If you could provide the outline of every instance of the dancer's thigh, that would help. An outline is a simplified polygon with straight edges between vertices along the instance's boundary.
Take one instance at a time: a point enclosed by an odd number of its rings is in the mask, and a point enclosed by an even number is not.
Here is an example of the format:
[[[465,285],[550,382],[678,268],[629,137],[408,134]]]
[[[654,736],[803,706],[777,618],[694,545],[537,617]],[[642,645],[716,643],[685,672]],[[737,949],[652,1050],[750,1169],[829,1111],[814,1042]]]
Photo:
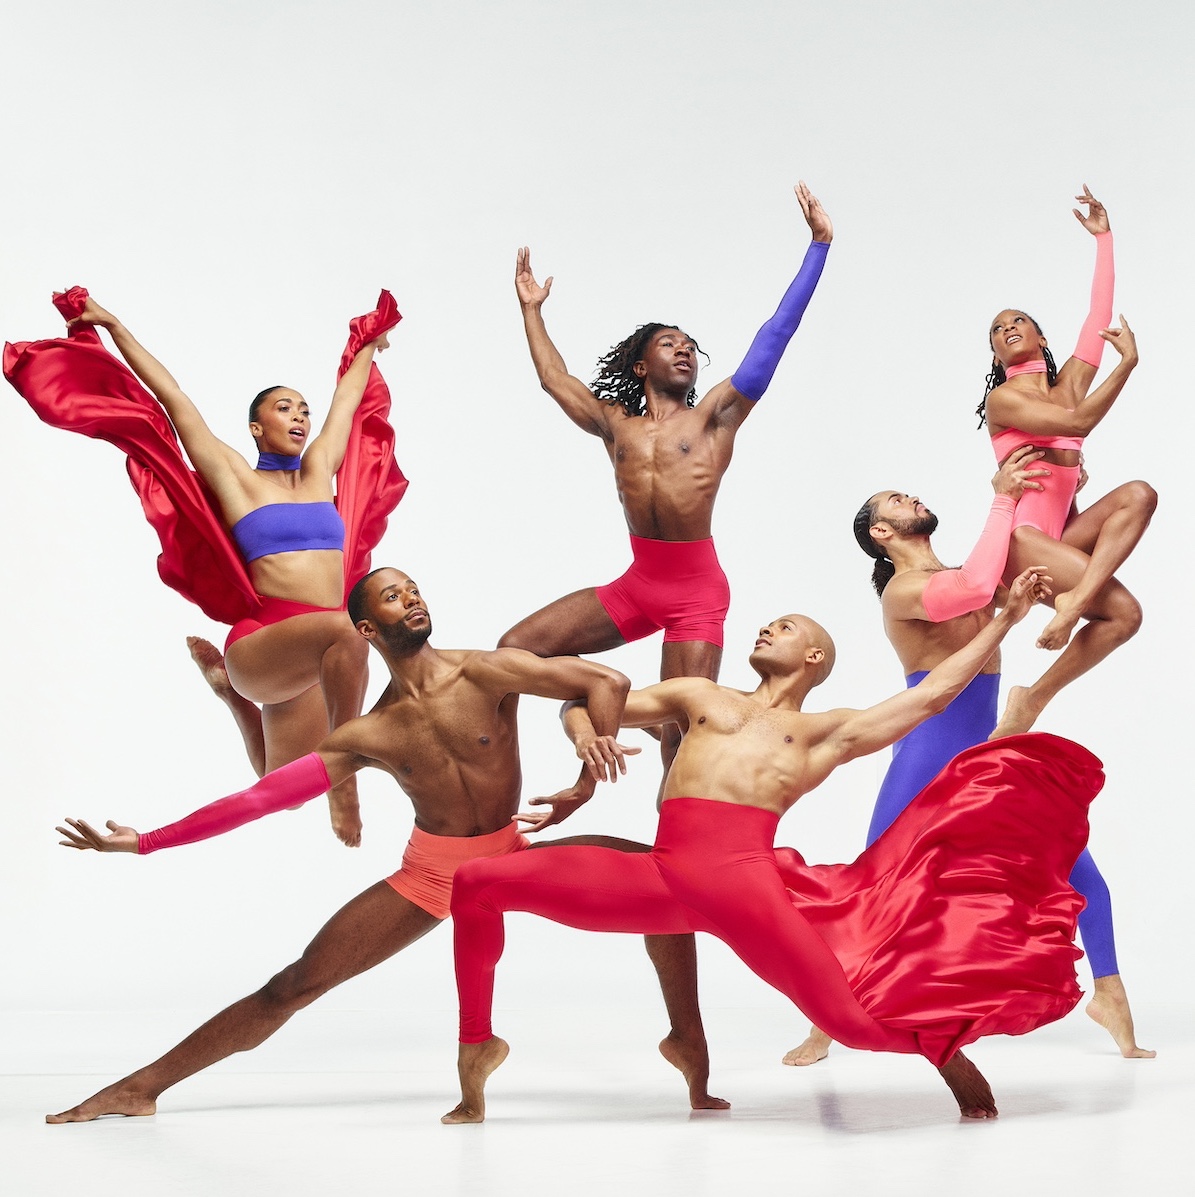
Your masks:
[[[590,846],[560,846],[548,851],[529,851],[472,866],[470,874],[478,884],[478,901],[505,911],[525,911],[580,930],[649,934],[687,933],[695,929],[685,908],[673,898],[661,879],[650,854]]]
[[[317,684],[288,702],[262,705],[262,725],[266,754],[266,772],[271,771],[313,752],[328,735],[329,723],[323,692]]]
[[[237,691],[252,702],[277,704],[290,701],[318,683],[324,654],[337,642],[358,637],[346,613],[335,611],[302,614],[262,628],[232,644],[227,651],[225,661],[230,681]]]

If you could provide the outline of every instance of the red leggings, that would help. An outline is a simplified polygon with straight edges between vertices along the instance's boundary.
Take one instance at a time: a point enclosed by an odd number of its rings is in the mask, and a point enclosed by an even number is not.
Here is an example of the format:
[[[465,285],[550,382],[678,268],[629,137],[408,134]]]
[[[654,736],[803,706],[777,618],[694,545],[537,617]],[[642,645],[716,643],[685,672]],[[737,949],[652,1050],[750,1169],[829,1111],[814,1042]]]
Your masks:
[[[560,847],[464,864],[455,875],[453,898],[462,1043],[489,1039],[494,970],[503,948],[503,911],[528,911],[580,929],[655,934],[705,931],[723,940],[756,974],[790,998],[809,1018],[839,1042],[852,1047],[921,1054],[940,1067],[962,1046],[988,1033],[1022,1034],[1063,1016],[1079,1001],[1073,941],[1082,900],[1066,882],[1087,837],[1086,808],[1103,783],[1101,764],[1084,748],[1055,736],[1035,732],[978,745],[959,754],[910,802],[880,837],[851,864],[808,865],[791,849],[772,849],[777,816],[758,808],[696,798],[672,798],[662,804],[656,845],[648,855],[594,847]]]
[[[649,855],[588,846],[555,848],[469,862],[456,871],[453,892],[456,970],[461,1011],[460,1042],[475,1043],[490,1039],[494,972],[504,944],[503,911],[512,910],[533,913],[581,930],[649,934],[709,932],[725,942],[757,975],[791,999],[803,1013],[840,1043],[856,1048],[919,1053],[916,1033],[883,1025],[871,1017],[858,1002],[835,955],[794,906],[777,868],[772,844],[778,817],[763,809],[697,798],[672,798],[663,803],[655,847]]]

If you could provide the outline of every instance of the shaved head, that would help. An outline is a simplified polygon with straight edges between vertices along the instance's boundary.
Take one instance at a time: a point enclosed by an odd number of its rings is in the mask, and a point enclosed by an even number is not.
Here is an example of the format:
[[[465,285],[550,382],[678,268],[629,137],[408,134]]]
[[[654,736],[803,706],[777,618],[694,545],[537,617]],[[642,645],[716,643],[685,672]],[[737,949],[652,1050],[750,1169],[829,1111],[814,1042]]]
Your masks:
[[[788,618],[799,624],[806,632],[810,647],[822,650],[823,656],[815,675],[814,686],[820,685],[831,674],[836,658],[836,649],[833,641],[828,632],[814,620],[804,615],[792,615]]]

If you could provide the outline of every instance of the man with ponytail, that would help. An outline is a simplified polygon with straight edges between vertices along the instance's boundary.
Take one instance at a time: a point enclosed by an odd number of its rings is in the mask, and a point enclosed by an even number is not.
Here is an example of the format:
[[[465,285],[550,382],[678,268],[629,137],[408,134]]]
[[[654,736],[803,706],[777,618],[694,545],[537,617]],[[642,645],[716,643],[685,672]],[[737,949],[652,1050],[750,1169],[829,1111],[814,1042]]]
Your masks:
[[[882,603],[885,631],[902,664],[910,687],[991,621],[1005,594],[1002,584],[1017,505],[1025,491],[1040,491],[1051,470],[1038,467],[1044,451],[1025,445],[1011,452],[992,480],[995,495],[983,532],[967,560],[956,570],[942,564],[930,541],[939,519],[916,497],[893,491],[878,491],[859,510],[852,525],[856,541],[874,562],[872,581]],[[893,759],[878,793],[866,843],[875,842],[909,804],[959,752],[994,737],[1000,676],[1000,654],[995,652],[981,671],[944,711],[927,720],[893,746]],[[1109,890],[1088,850],[1083,849],[1069,880],[1087,904],[1079,919],[1079,931],[1093,973],[1095,993],[1086,1009],[1090,1017],[1108,1030],[1125,1058],[1150,1058],[1156,1054],[1137,1046],[1131,1012],[1117,962]],[[816,1063],[828,1054],[830,1037],[814,1026],[806,1040],[784,1057],[784,1063],[799,1066]]]

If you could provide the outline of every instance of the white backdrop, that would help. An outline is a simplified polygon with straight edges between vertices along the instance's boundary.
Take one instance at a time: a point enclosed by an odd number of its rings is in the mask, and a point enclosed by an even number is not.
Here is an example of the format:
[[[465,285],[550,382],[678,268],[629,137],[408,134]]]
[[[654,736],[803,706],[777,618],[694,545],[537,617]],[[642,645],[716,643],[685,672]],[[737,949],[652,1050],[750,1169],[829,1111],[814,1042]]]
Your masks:
[[[733,588],[723,681],[750,685],[745,659],[758,623],[795,608],[829,626],[840,662],[816,704],[866,706],[903,685],[849,522],[861,500],[883,485],[919,492],[943,518],[939,554],[961,559],[988,509],[992,454],[971,413],[983,390],[986,321],[1004,305],[1027,306],[1066,356],[1086,310],[1094,244],[1069,213],[1083,181],[1107,204],[1118,245],[1117,303],[1138,331],[1143,361],[1120,403],[1089,443],[1090,496],[1140,476],[1161,492],[1159,516],[1121,575],[1146,606],[1141,635],[1056,701],[1039,727],[1081,740],[1106,762],[1109,783],[1093,812],[1092,847],[1114,890],[1123,969],[1141,1025],[1192,981],[1166,916],[1190,904],[1186,592],[1180,582],[1181,448],[1191,435],[1186,360],[1191,317],[1189,9],[1174,4],[1040,3],[1028,9],[954,3],[547,3],[125,3],[104,7],[68,0],[11,14],[0,96],[8,130],[0,332],[13,341],[58,334],[50,291],[83,283],[173,370],[221,436],[249,450],[243,409],[260,387],[284,381],[324,409],[349,320],[390,287],[405,317],[380,363],[394,393],[399,459],[412,484],[373,560],[407,569],[425,588],[441,646],[491,646],[506,627],[554,597],[616,576],[629,556],[607,459],[536,387],[511,284],[515,247],[529,242],[538,276],[557,276],[545,318],[568,363],[583,378],[604,350],[644,320],[678,321],[710,354],[701,390],[730,373],[793,274],[809,238],[790,187],[804,177],[835,220],[836,240],[819,290],[768,395],[743,431],[715,513],[715,536]],[[156,578],[156,546],[113,448],[46,428],[7,387],[6,716],[3,726],[9,848],[0,886],[4,1009],[216,1009],[291,960],[338,904],[396,867],[411,819],[404,798],[381,774],[364,777],[365,846],[350,852],[333,840],[320,802],[207,844],[142,859],[74,854],[57,847],[53,826],[67,814],[152,828],[252,779],[231,722],[187,659],[185,634],[224,635]],[[515,920],[499,1002],[658,1002],[640,944]],[[780,836],[815,860],[851,859],[860,847],[887,753],[844,769],[787,818]],[[325,1007],[436,1011],[436,1026],[452,1026],[451,935],[441,930],[393,964],[325,998]],[[650,745],[626,782],[600,796],[565,828],[651,837],[658,768]],[[575,770],[551,703],[525,703],[523,735],[528,796],[560,788]],[[781,1050],[801,1023],[716,945],[702,945],[706,1003],[774,1005]],[[1031,645],[1047,615],[1035,612],[1005,650],[1005,678],[1023,683],[1048,663]],[[640,685],[656,676],[656,638],[608,656]]]

